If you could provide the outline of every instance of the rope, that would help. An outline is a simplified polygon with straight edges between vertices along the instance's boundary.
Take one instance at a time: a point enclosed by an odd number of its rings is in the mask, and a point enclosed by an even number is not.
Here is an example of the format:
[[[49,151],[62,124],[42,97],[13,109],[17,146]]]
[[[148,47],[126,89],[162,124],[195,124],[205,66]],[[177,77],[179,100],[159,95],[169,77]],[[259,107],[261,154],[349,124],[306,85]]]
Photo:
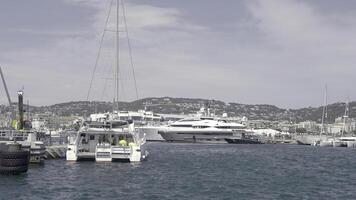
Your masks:
[[[89,89],[87,95],[86,101],[89,101],[90,94],[92,86],[97,68],[99,61],[99,60],[101,53],[102,48],[105,35],[106,31],[107,30],[105,30],[108,24],[109,19],[111,11],[111,6],[112,8],[113,2],[115,0],[112,0],[110,4],[110,6],[106,20],[104,30],[101,38],[100,43],[99,49],[97,54],[95,63],[93,71],[90,82]]]
[[[136,99],[138,99],[139,98],[137,85],[134,66],[133,62],[132,49],[132,48],[130,40],[128,28],[126,20],[126,14],[124,0],[121,0],[121,3],[123,11],[123,18],[125,27],[128,46],[129,52],[130,62],[132,70],[134,81],[136,95]]]

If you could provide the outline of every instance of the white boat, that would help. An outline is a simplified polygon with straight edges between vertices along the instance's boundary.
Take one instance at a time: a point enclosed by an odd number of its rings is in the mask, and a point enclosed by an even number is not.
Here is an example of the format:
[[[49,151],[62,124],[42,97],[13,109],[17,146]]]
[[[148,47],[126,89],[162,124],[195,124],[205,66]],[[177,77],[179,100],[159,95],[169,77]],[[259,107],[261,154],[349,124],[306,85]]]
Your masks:
[[[355,148],[356,148],[356,137],[340,137],[339,140],[341,144],[340,146],[342,147]]]
[[[322,114],[321,121],[321,127],[319,139],[313,141],[312,145],[315,146],[333,146],[332,140],[331,142],[326,140],[322,140],[322,135],[325,133],[324,120],[326,118],[327,114],[327,85],[325,85],[324,103]]]
[[[121,120],[133,120],[133,121],[137,126],[141,126],[154,123],[158,123],[162,121],[163,119],[163,117],[150,111],[143,110],[139,110],[137,111],[119,111],[118,114]]]
[[[230,138],[236,134],[240,134],[245,131],[245,127],[243,124],[235,123],[228,123],[223,120],[216,119],[213,117],[195,117],[183,119],[161,128],[158,132],[166,141],[175,142],[183,142],[206,143],[226,143],[225,138]]]
[[[132,118],[137,116],[140,120],[140,115],[129,116],[131,115],[126,112],[118,112],[119,108],[119,79],[120,75],[119,58],[119,32],[123,32],[119,30],[119,9],[120,1],[123,8],[123,20],[125,24],[125,30],[127,34],[127,41],[130,46],[127,29],[123,1],[116,0],[116,31],[115,29],[116,37],[115,45],[116,49],[115,64],[115,89],[114,108],[115,112],[100,114],[93,114],[90,116],[90,120],[83,122],[83,123],[75,138],[71,138],[70,137],[66,155],[68,161],[76,161],[89,159],[94,160],[99,162],[104,161],[108,162],[115,161],[122,161],[139,162],[146,158],[148,154],[145,148],[146,144],[145,134],[142,138],[135,130]],[[104,37],[107,30],[108,22],[110,15],[111,7],[107,16],[106,26],[103,33],[101,42],[88,93],[87,100],[89,99],[90,92],[95,71],[99,59]],[[131,53],[131,48],[129,48],[130,58],[132,59]],[[132,119],[123,120],[119,118],[130,118]],[[135,83],[137,97],[138,96],[136,84]],[[113,0],[112,2],[110,6],[113,6]],[[133,67],[132,60],[131,61],[132,69]]]
[[[343,117],[343,124],[342,133],[342,137],[327,137],[323,139],[322,138],[321,133],[319,140],[314,141],[313,145],[315,146],[328,147],[352,147],[350,148],[356,147],[356,137],[343,137],[345,133],[346,118],[347,120],[349,113],[349,106],[348,99],[347,102],[345,104],[345,113]],[[327,111],[326,105],[324,105],[323,114]],[[323,130],[323,117],[322,119],[322,132]]]
[[[89,121],[85,121],[76,136],[74,140],[70,140],[68,146],[66,156],[68,161],[93,160],[100,162],[104,161],[107,162],[118,161],[139,162],[143,160],[147,157],[148,153],[145,148],[146,142],[145,137],[140,137],[138,132],[134,131],[134,125],[132,122],[119,120],[112,118],[113,114],[105,114],[106,117],[97,119],[93,118]]]
[[[322,147],[333,147],[333,145],[334,145],[336,141],[334,139],[331,139],[327,140],[320,140],[319,142],[319,146]]]

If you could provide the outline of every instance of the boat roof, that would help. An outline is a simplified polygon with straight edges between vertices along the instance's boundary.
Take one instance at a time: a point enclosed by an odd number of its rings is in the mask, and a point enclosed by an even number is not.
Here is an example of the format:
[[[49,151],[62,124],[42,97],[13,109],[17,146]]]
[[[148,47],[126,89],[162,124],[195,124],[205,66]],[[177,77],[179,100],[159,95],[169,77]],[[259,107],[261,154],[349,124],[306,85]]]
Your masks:
[[[105,131],[103,130],[83,130],[85,131],[80,131],[79,134],[83,133],[93,135],[105,135],[109,134],[114,135],[131,135],[135,134],[133,132],[125,131],[121,132],[110,130]]]

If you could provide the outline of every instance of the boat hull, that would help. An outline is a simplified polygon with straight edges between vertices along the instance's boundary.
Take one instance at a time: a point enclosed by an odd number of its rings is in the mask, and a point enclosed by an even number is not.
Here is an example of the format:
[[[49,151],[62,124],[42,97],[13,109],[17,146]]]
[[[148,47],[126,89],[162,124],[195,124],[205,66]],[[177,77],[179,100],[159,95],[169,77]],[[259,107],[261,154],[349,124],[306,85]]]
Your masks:
[[[228,142],[226,143],[235,144],[263,144],[262,142],[256,139],[249,139],[233,138],[226,138],[224,139]]]
[[[231,137],[233,133],[232,131],[228,131],[224,132],[222,131],[214,132],[208,131],[206,132],[202,131],[198,132],[180,131],[159,131],[159,132],[166,141],[170,142],[191,143],[227,143],[225,139],[227,137]]]

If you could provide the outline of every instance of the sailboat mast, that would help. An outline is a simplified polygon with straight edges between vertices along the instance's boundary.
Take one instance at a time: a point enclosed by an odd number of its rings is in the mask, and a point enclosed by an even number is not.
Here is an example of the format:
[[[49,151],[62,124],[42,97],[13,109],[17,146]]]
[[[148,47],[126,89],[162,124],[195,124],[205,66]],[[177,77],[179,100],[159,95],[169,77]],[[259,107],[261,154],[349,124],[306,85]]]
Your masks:
[[[325,85],[325,90],[324,103],[322,115],[321,121],[321,125],[320,138],[321,140],[322,134],[324,131],[324,118],[326,114],[327,110],[327,85]]]
[[[347,97],[347,101],[345,103],[345,112],[343,118],[343,124],[342,135],[343,137],[345,132],[346,126],[346,119],[348,118],[349,106],[349,100]]]
[[[116,104],[117,111],[119,108],[119,0],[116,0],[117,8],[116,6],[117,11],[116,20],[116,53],[115,60],[116,64],[115,73],[115,86],[116,100],[117,106]]]

